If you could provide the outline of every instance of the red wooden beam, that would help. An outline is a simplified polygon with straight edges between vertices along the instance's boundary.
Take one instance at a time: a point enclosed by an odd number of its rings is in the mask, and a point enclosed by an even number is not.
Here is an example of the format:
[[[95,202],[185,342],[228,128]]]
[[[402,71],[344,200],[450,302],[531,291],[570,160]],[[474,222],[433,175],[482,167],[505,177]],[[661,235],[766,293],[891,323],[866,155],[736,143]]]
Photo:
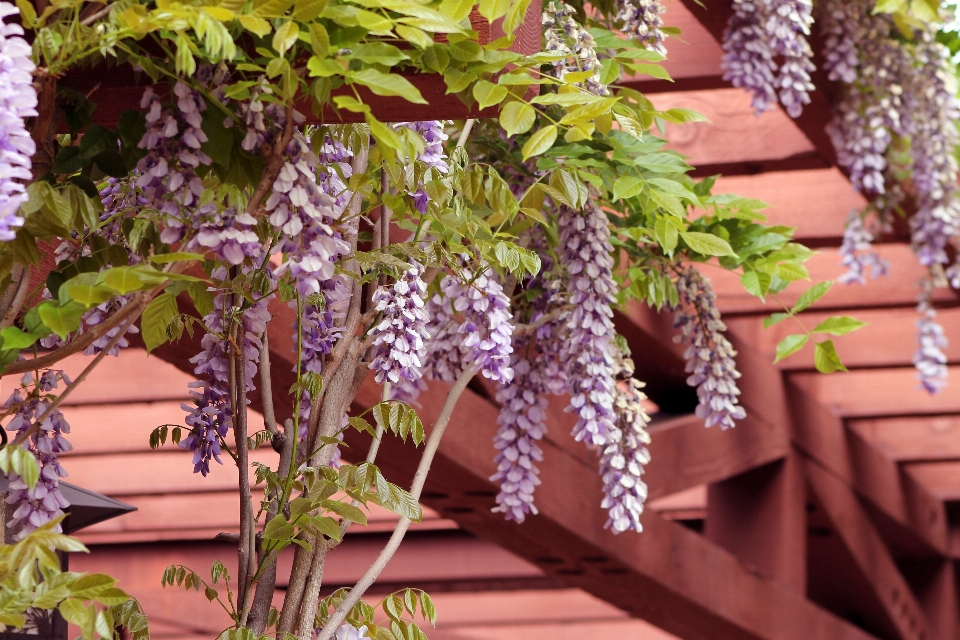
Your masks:
[[[960,460],[960,415],[934,416],[894,418],[866,418],[847,421],[847,426],[872,446],[876,448],[888,458],[900,462],[930,461],[943,460]]]
[[[805,460],[803,465],[807,479],[827,514],[833,527],[872,588],[876,597],[882,604],[890,622],[895,628],[901,640],[925,640],[932,637],[927,631],[925,613],[899,570],[884,542],[856,497],[846,485],[813,461]]]

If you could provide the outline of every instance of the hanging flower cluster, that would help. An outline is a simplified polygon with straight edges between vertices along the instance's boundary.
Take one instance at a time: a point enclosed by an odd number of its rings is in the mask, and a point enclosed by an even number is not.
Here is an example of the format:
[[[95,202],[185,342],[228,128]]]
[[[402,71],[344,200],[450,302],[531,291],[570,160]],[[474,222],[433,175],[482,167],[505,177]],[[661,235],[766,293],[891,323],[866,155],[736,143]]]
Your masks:
[[[17,436],[34,426],[38,419],[43,418],[38,431],[32,434],[27,441],[40,466],[39,480],[32,489],[15,473],[10,473],[9,494],[6,499],[7,504],[17,505],[7,526],[15,532],[14,538],[18,540],[55,518],[62,515],[69,504],[60,491],[59,481],[68,475],[60,464],[59,454],[72,450],[72,446],[64,435],[70,433],[70,426],[58,408],[46,415],[51,402],[47,394],[58,388],[60,381],[69,386],[70,382],[64,371],[47,371],[43,373],[37,382],[29,372],[21,378],[21,388],[15,389],[2,407],[15,415],[6,426],[6,430]]]
[[[449,174],[449,167],[443,144],[448,138],[443,127],[443,121],[435,120],[428,121],[401,122],[394,125],[395,129],[406,128],[419,134],[425,140],[425,148],[417,155],[416,160],[423,163],[429,171],[434,171],[441,175]],[[428,194],[423,184],[425,176],[418,180],[415,175],[417,166],[411,162],[406,168],[407,172],[407,183],[414,186],[412,192],[416,209],[422,214],[426,213],[429,200]]]
[[[576,11],[562,0],[550,0],[544,7],[542,18],[544,45],[544,52],[567,55],[563,59],[552,62],[554,76],[562,80],[567,73],[587,71],[593,71],[593,75],[577,85],[596,95],[609,95],[609,90],[600,80],[601,64],[594,49],[596,45],[591,35],[574,18]]]
[[[947,358],[944,350],[949,345],[942,326],[936,320],[936,311],[930,303],[931,288],[928,283],[921,295],[917,310],[921,317],[917,320],[918,336],[918,348],[913,358],[921,388],[932,394],[939,393],[946,384],[947,374]]]
[[[374,294],[372,300],[383,319],[371,330],[377,355],[369,367],[376,372],[376,381],[380,384],[387,382],[397,384],[404,380],[415,380],[422,376],[422,361],[425,355],[424,340],[429,337],[427,326],[428,319],[423,298],[427,288],[422,279],[423,268],[419,263],[413,262],[410,269],[403,273],[390,288],[380,286]]]
[[[240,311],[240,299],[228,304],[228,295],[221,291],[214,297],[214,310],[202,319],[209,330],[201,340],[202,352],[190,359],[196,365],[194,373],[203,380],[191,383],[193,405],[183,404],[182,408],[187,412],[186,424],[192,428],[189,436],[180,442],[180,447],[194,452],[194,472],[207,476],[211,458],[222,464],[219,455],[221,450],[219,442],[232,427],[233,408],[229,394],[231,339],[225,334],[233,329],[235,321],[242,323],[242,332],[243,368],[236,373],[243,376],[245,388],[248,392],[253,389],[261,347],[261,338],[271,317],[267,309],[268,296]],[[214,279],[224,280],[229,276],[225,267],[219,267],[211,274]]]
[[[846,270],[842,275],[837,278],[837,282],[845,284],[866,284],[868,278],[878,278],[887,274],[889,267],[889,263],[875,252],[872,246],[876,233],[867,227],[863,216],[860,212],[855,210],[849,214],[844,230],[843,240],[840,248],[841,264]]]
[[[681,334],[675,338],[689,344],[684,356],[687,360],[688,384],[697,388],[699,403],[696,409],[696,415],[705,421],[707,427],[718,425],[724,429],[735,426],[735,420],[743,419],[746,414],[738,399],[740,393],[736,381],[742,375],[738,372],[734,359],[736,352],[723,333],[726,329],[715,303],[715,295],[707,280],[693,267],[686,267],[680,275],[676,284],[679,296],[679,303],[675,309],[674,327],[680,329]]]
[[[575,439],[601,448],[612,441],[615,427],[613,405],[615,389],[615,373],[613,365],[614,339],[615,333],[612,307],[617,289],[612,273],[613,260],[607,220],[602,210],[595,207],[585,212],[563,209],[559,218],[561,252],[559,258],[568,275],[567,286],[571,310],[565,320],[565,349],[563,359],[566,363],[566,375],[571,396],[570,409],[579,417],[572,433]]]
[[[31,57],[31,46],[22,38],[23,30],[19,24],[8,24],[4,21],[11,16],[19,16],[19,11],[14,4],[0,1],[0,242],[13,241],[16,230],[24,224],[24,219],[17,214],[19,206],[28,200],[23,182],[32,179],[31,158],[37,149],[24,123],[25,118],[37,116],[37,93],[32,83],[35,66]]]
[[[664,39],[664,34],[661,30],[664,25],[662,15],[666,10],[658,0],[618,0],[616,5],[617,11],[616,20],[622,23],[621,29],[624,34],[642,43],[647,48],[666,57],[667,51],[663,43]]]
[[[444,292],[447,297],[453,300],[453,308],[464,316],[464,322],[459,326],[464,361],[477,365],[483,376],[496,382],[507,382],[514,376],[509,364],[512,351],[511,337],[513,333],[513,326],[509,299],[503,292],[502,286],[491,276],[485,273],[475,276],[466,269],[462,274],[467,284],[461,284],[456,278],[446,281],[447,287]]]
[[[767,110],[776,103],[778,94],[780,102],[792,117],[799,117],[804,105],[810,102],[809,94],[814,88],[809,75],[815,68],[808,40],[812,23],[812,3],[808,0],[735,0],[732,13],[723,38],[723,59],[724,78],[737,86],[753,92],[752,105],[757,114]],[[777,58],[782,61],[778,67]]]
[[[618,349],[615,365],[620,381],[616,390],[614,406],[619,432],[616,439],[601,450],[600,473],[604,487],[604,496],[601,506],[609,510],[609,518],[605,526],[618,533],[630,530],[642,532],[640,519],[647,497],[647,487],[641,478],[645,466],[651,460],[647,446],[652,441],[646,428],[650,420],[643,403],[647,399],[642,390],[645,384],[633,378],[634,368],[632,360]]]

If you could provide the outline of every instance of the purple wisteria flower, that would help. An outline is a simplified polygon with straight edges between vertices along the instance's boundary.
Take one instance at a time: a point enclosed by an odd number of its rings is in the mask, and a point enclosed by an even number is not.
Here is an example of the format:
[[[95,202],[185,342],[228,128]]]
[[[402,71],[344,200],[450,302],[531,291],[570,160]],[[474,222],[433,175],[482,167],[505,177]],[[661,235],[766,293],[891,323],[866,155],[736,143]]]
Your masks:
[[[812,13],[812,2],[808,0],[767,0],[769,4],[766,26],[767,33],[772,37],[771,47],[783,60],[776,79],[780,102],[791,117],[796,118],[802,113],[803,105],[810,103],[809,93],[815,89],[809,74],[816,69],[812,60],[813,53],[808,41],[813,20]]]
[[[453,301],[453,308],[464,316],[464,322],[460,325],[459,333],[463,335],[462,341],[463,357],[466,362],[476,364],[483,376],[494,381],[507,382],[514,376],[509,364],[512,347],[513,324],[509,299],[503,292],[502,286],[492,276],[485,273],[475,276],[469,270],[464,270],[461,275],[467,280],[465,285],[456,280],[446,281],[445,295]]]
[[[598,206],[584,212],[563,209],[559,217],[560,261],[568,276],[567,287],[572,310],[565,316],[564,357],[571,400],[569,409],[577,414],[578,419],[573,431],[575,440],[602,447],[613,441],[615,428],[613,405],[616,384],[613,365],[614,333],[612,305],[616,302],[616,285],[612,273],[613,260],[608,222],[604,213]]]
[[[679,296],[679,304],[674,308],[675,316],[674,327],[680,329],[681,333],[675,340],[685,342],[689,345],[684,355],[687,360],[686,371],[691,374],[687,380],[688,384],[697,388],[699,403],[696,409],[696,415],[705,421],[707,428],[718,424],[723,429],[734,427],[736,421],[747,416],[737,397],[740,393],[736,381],[741,375],[736,368],[735,358],[736,352],[723,333],[726,329],[715,303],[715,295],[707,280],[692,266],[684,269],[676,284]]]
[[[543,6],[542,21],[545,53],[565,55],[562,59],[551,62],[554,76],[561,80],[569,73],[593,70],[593,74],[583,82],[573,83],[596,95],[609,95],[609,89],[600,82],[601,64],[595,51],[596,43],[590,34],[574,18],[576,11],[562,0],[550,0]]]
[[[846,270],[842,275],[837,278],[837,282],[845,284],[867,284],[867,278],[876,278],[887,275],[889,267],[888,261],[880,257],[873,249],[872,244],[875,238],[875,232],[866,226],[863,214],[856,210],[851,212],[848,216],[844,230],[843,240],[840,248],[841,264]],[[881,226],[878,222],[877,227]]]
[[[17,505],[7,526],[15,532],[14,539],[21,539],[37,528],[60,516],[69,504],[60,491],[59,481],[68,475],[59,462],[59,454],[73,449],[64,434],[70,433],[70,426],[57,408],[41,423],[39,431],[28,438],[30,450],[36,457],[40,467],[40,473],[38,481],[32,490],[15,472],[10,474],[9,494],[6,499],[6,504]],[[15,389],[3,406],[6,409],[15,409],[14,417],[6,426],[7,430],[18,435],[32,426],[48,409],[50,405],[44,395],[56,389],[61,381],[66,385],[70,384],[69,378],[61,371],[48,371],[43,372],[40,380],[35,382],[31,373],[24,374],[21,380],[21,388]],[[63,530],[58,526],[57,531]]]
[[[238,213],[234,207],[220,212],[215,204],[211,203],[198,208],[196,217],[204,221],[198,224],[195,243],[214,252],[220,260],[232,265],[240,265],[248,258],[255,258],[263,252],[260,240],[255,231],[256,219],[246,212]]]
[[[402,379],[413,380],[421,377],[422,361],[425,355],[424,340],[430,336],[426,328],[428,319],[423,298],[427,288],[421,278],[423,267],[415,261],[390,288],[382,286],[374,293],[373,302],[382,316],[382,321],[371,330],[377,355],[369,367],[376,372],[376,380],[380,385],[387,381],[396,385]]]
[[[535,331],[514,338],[513,379],[500,385],[496,398],[502,404],[498,419],[499,428],[494,440],[498,470],[490,479],[501,484],[493,512],[503,512],[508,520],[522,522],[527,514],[536,514],[533,492],[539,482],[536,462],[542,460],[542,453],[537,444],[546,432],[547,393],[560,394],[567,389],[561,361],[561,339],[562,319],[558,318],[541,323]],[[528,247],[541,255],[540,274],[524,279],[523,288],[534,296],[525,307],[521,302],[526,298],[522,296],[514,317],[528,317],[531,323],[541,321],[564,303],[556,273],[556,264],[549,253],[543,233],[533,232],[527,236]]]
[[[734,0],[733,9],[722,41],[723,55],[721,64],[724,72],[723,78],[735,86],[752,92],[752,106],[757,115],[771,108],[776,102],[776,67],[772,39],[766,30],[767,16],[767,6],[765,0]]]
[[[274,272],[279,277],[288,271],[302,296],[308,296],[320,292],[322,282],[333,278],[336,260],[349,251],[349,246],[331,226],[342,211],[336,212],[337,200],[321,189],[316,170],[319,160],[312,151],[308,141],[297,130],[285,151],[287,160],[283,166],[264,207],[275,230],[282,233],[284,238],[280,248],[284,255],[284,263]]]
[[[417,133],[425,139],[425,145],[424,150],[417,155],[416,160],[423,163],[429,172],[435,172],[440,175],[445,175],[449,173],[449,167],[443,144],[449,138],[443,129],[444,122],[438,120],[403,122],[394,124],[394,129],[407,128]],[[423,184],[424,180],[430,179],[425,175],[418,182],[415,178],[415,163],[410,163],[406,169],[407,173],[406,180],[409,186],[417,183],[412,193],[416,209],[422,214],[426,213],[429,201],[429,197]]]
[[[647,497],[647,487],[641,478],[645,466],[651,460],[647,445],[652,441],[646,428],[650,420],[643,403],[647,399],[642,390],[645,384],[633,378],[634,368],[632,360],[618,349],[615,365],[621,380],[616,389],[614,406],[619,432],[616,439],[601,449],[600,473],[604,486],[604,496],[601,506],[608,509],[609,517],[605,527],[619,533],[630,530],[638,532],[642,531],[640,519]]]
[[[22,181],[32,180],[32,167],[31,158],[36,151],[35,144],[24,124],[24,118],[36,116],[37,96],[32,77],[35,67],[31,57],[31,46],[22,38],[23,30],[19,24],[6,24],[5,19],[11,16],[19,16],[19,9],[12,3],[0,2],[0,77],[0,241],[14,241],[16,230],[24,224],[24,219],[18,215],[19,206],[27,200],[26,190]]]
[[[925,266],[949,264],[946,248],[960,233],[960,190],[957,161],[955,154],[960,138],[956,126],[960,113],[957,97],[957,83],[949,49],[933,40],[932,34],[925,34],[914,48],[919,69],[908,78],[903,98],[907,123],[912,132],[910,149],[913,162],[913,184],[917,205],[917,213],[911,218],[912,248],[920,263]]]
[[[430,339],[426,341],[426,355],[423,362],[423,373],[426,378],[452,383],[459,377],[465,367],[464,362],[465,355],[460,332],[461,323],[457,318],[453,306],[454,298],[460,291],[459,284],[454,276],[444,275],[439,284],[439,291],[429,298],[426,304],[426,309],[429,320]]]
[[[497,422],[500,426],[494,442],[498,472],[489,479],[500,484],[500,491],[496,498],[497,505],[492,511],[504,513],[507,520],[523,522],[527,514],[537,514],[533,495],[536,486],[540,484],[536,463],[543,460],[542,451],[537,443],[546,434],[546,415],[548,386],[537,366],[525,357],[515,357],[512,363],[515,378],[498,389],[496,400],[502,405]]]
[[[917,308],[920,317],[917,321],[918,335],[918,348],[914,356],[913,361],[922,388],[932,395],[939,393],[946,384],[948,374],[947,365],[947,357],[943,350],[949,345],[942,325],[936,321],[937,312],[930,302],[930,296],[932,292],[932,286],[927,282]]]
[[[202,112],[207,108],[199,92],[178,81],[174,88],[176,109],[164,108],[160,98],[148,87],[141,101],[141,108],[146,110],[146,130],[138,146],[148,152],[138,163],[136,185],[151,205],[165,214],[165,226],[161,234],[161,240],[168,244],[180,241],[184,236],[185,230],[194,226],[193,220],[204,186],[196,171],[201,165],[210,165],[212,161],[200,148],[207,139],[202,130]]]
[[[227,307],[227,294],[221,290],[214,298],[214,310],[204,318],[204,325],[210,330],[201,340],[203,351],[190,360],[196,365],[194,373],[206,380],[190,383],[193,405],[183,404],[182,408],[187,412],[186,424],[191,427],[191,434],[179,443],[180,447],[194,452],[194,472],[207,476],[211,458],[221,463],[218,436],[225,437],[232,425],[232,407],[229,395],[229,372],[230,342],[225,334],[232,326],[230,319],[239,309],[235,306]],[[247,391],[253,389],[261,347],[261,338],[270,319],[267,304],[272,295],[263,298],[239,312],[239,320],[243,326],[242,344],[244,364],[241,371]],[[216,281],[229,278],[225,267],[219,267],[211,275]]]
[[[658,0],[619,0],[616,4],[617,15],[616,20],[622,22],[621,30],[623,34],[641,43],[648,49],[666,56],[667,50],[663,43],[665,37],[661,29],[664,25],[662,15],[666,10]]]

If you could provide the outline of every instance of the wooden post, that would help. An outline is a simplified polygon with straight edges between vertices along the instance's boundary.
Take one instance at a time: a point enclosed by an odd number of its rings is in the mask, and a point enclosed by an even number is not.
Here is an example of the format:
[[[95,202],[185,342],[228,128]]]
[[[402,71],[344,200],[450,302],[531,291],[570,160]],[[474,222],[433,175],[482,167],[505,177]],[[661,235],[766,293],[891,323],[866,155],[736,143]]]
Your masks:
[[[957,640],[960,636],[960,614],[954,561],[947,559],[925,559],[912,561],[902,561],[898,564],[924,612],[931,637],[948,640]]]
[[[806,499],[805,488],[797,455],[791,451],[785,459],[771,463],[709,486],[705,534],[708,539],[731,552],[746,566],[800,593],[806,592]]]

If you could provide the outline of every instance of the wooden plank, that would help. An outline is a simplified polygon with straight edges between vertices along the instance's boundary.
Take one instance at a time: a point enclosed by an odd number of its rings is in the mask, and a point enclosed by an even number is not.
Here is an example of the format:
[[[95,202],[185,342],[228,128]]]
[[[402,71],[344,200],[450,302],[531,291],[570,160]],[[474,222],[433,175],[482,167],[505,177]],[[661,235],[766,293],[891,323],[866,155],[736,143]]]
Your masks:
[[[817,310],[836,310],[850,313],[859,309],[886,309],[900,307],[914,307],[919,290],[917,284],[926,272],[917,262],[908,246],[903,244],[883,244],[876,247],[878,254],[889,261],[893,267],[889,275],[880,279],[870,281],[865,285],[836,286],[813,307]],[[740,282],[737,274],[705,265],[703,272],[710,280],[718,296],[718,307],[725,315],[761,314],[781,311],[782,307],[777,300],[770,298],[766,304],[747,293]],[[806,263],[812,282],[833,280],[843,273],[840,264],[839,249],[825,247]],[[789,306],[794,304],[799,297],[810,285],[810,281],[795,282],[785,291],[777,296],[780,302]],[[938,289],[934,295],[935,303],[957,305],[957,293],[945,289]]]
[[[919,387],[915,369],[910,367],[858,370],[843,375],[825,376],[813,373],[796,373],[790,375],[791,381],[834,414],[846,418],[950,414],[960,413],[960,394],[949,386],[939,394],[931,395]],[[960,366],[949,366],[949,380],[955,384],[960,374]]]
[[[912,462],[903,464],[904,472],[923,486],[933,495],[942,501],[960,501],[960,461],[929,461],[927,462]]]
[[[848,427],[889,459],[901,462],[918,461],[930,461],[947,459],[960,460],[960,416],[930,416],[881,419],[859,419],[846,421]]]
[[[825,169],[830,166],[816,151],[812,150],[798,153],[787,157],[763,160],[746,160],[730,162],[718,162],[699,164],[689,174],[695,177],[704,177],[720,174],[730,176],[750,176],[766,174],[808,170]]]
[[[825,241],[837,242],[842,236],[844,223],[848,212],[866,206],[866,200],[852,188],[847,178],[836,167],[827,169],[795,170],[788,173],[778,172],[755,175],[730,176],[725,174],[718,179],[714,189],[715,193],[732,193],[761,200],[771,205],[763,211],[770,224],[788,226],[798,228],[794,236],[806,242],[813,240],[822,246]],[[810,202],[812,193],[818,194],[815,203]]]
[[[895,548],[898,555],[934,555],[946,553],[947,546],[947,520],[943,505],[912,479],[902,475],[896,463],[886,458],[854,433],[845,430],[841,419],[823,408],[801,388],[791,382],[784,384],[782,375],[775,371],[768,356],[759,353],[735,334],[730,334],[734,347],[738,350],[737,363],[743,376],[740,380],[741,400],[748,411],[774,424],[789,425],[792,445],[817,461],[869,503],[882,525],[881,532]]]
[[[802,115],[794,121],[828,165],[836,165],[836,155],[829,137],[824,129],[832,114],[830,95],[834,88],[826,79],[822,63],[818,56],[819,48],[816,34],[813,34],[816,70],[812,73],[812,81],[816,88],[810,95],[811,103],[805,106]],[[727,0],[709,0],[705,3],[700,0],[682,0],[688,9],[713,37],[716,42],[721,42],[731,11],[731,2]],[[782,113],[778,107],[777,112]]]
[[[65,400],[64,406],[84,404],[120,404],[125,402],[188,401],[190,397],[187,385],[194,377],[157,358],[149,358],[144,350],[134,348],[121,350],[118,356],[104,358],[96,369],[96,384],[83,384]],[[91,357],[78,354],[65,359],[59,366],[72,378],[76,378],[91,361]],[[132,371],[149,371],[149,384],[130,384]],[[192,372],[193,366],[188,361],[185,365]]]
[[[765,465],[709,486],[708,491],[707,513],[704,532],[706,538],[733,553],[743,564],[801,594],[806,594],[806,511],[807,501],[800,463],[795,453],[779,461]]]
[[[688,157],[688,162],[694,166],[763,160],[780,160],[815,150],[808,139],[782,111],[770,111],[757,118],[750,107],[750,97],[738,88],[715,90],[651,94],[649,98],[657,108],[662,110],[680,107],[692,109],[706,116],[710,122],[701,122],[667,125],[668,147]],[[769,144],[772,139],[778,140],[776,145]]]
[[[239,524],[239,500],[235,491],[187,492],[173,494],[124,496],[124,501],[136,507],[137,511],[89,527],[78,533],[78,537],[87,544],[108,544],[170,540],[210,540],[218,532],[237,532]],[[397,515],[371,503],[367,510],[368,525],[360,530],[365,533],[392,530],[398,519]],[[440,518],[434,510],[424,507],[422,521],[411,525],[412,530],[456,529],[454,521]],[[253,490],[253,500],[257,505],[262,498],[262,491]],[[190,518],[171,518],[171,514],[190,514]],[[201,488],[203,479],[196,479],[194,487]]]
[[[851,310],[849,314],[869,325],[837,340],[837,349],[845,365],[850,368],[906,367],[911,365],[917,346],[915,334],[918,315],[912,307],[897,309],[875,310],[869,309]],[[727,323],[732,331],[773,360],[777,345],[787,334],[802,332],[800,326],[794,321],[783,322],[765,330],[760,317],[751,316],[727,318]],[[812,346],[775,365],[782,371],[814,370]],[[937,317],[949,334],[952,328],[960,325],[960,307],[941,309]],[[824,319],[842,312],[836,310],[805,312],[799,318],[808,329],[812,329]],[[949,363],[960,363],[960,334],[944,350]],[[833,285],[843,293],[849,291],[846,285]]]
[[[794,421],[793,440],[795,446],[848,486],[858,495],[868,501],[878,515],[885,519],[883,532],[897,555],[946,555],[948,547],[947,519],[943,504],[909,476],[902,474],[896,463],[888,459],[853,432],[844,428],[841,419],[831,414],[791,381],[787,386]]]
[[[68,438],[75,450],[67,456],[85,456],[107,453],[114,454],[150,451],[149,436],[154,429],[162,424],[183,425],[185,413],[178,401],[159,401],[67,406],[64,410],[64,415],[72,427]],[[262,428],[262,417],[253,411],[249,423],[256,428]],[[101,386],[99,369],[90,376],[90,385]],[[162,367],[169,366],[155,357],[147,361],[150,367],[157,365]]]
[[[833,475],[811,460],[805,460],[803,465],[807,479],[825,510],[834,528],[853,557],[859,569],[868,580],[877,598],[883,603],[885,611],[902,640],[922,640],[929,637],[926,627],[925,613],[898,569],[887,547],[853,492]]]
[[[650,499],[673,494],[695,486],[717,482],[740,474],[784,457],[789,449],[788,433],[752,415],[739,423],[735,429],[724,431],[713,428],[705,428],[702,420],[693,416],[651,426],[651,461],[644,473]]]
[[[900,568],[911,587],[926,615],[928,629],[932,638],[957,638],[960,633],[960,611],[958,605],[957,582],[955,572],[955,560],[932,560],[908,563],[901,563]]]

